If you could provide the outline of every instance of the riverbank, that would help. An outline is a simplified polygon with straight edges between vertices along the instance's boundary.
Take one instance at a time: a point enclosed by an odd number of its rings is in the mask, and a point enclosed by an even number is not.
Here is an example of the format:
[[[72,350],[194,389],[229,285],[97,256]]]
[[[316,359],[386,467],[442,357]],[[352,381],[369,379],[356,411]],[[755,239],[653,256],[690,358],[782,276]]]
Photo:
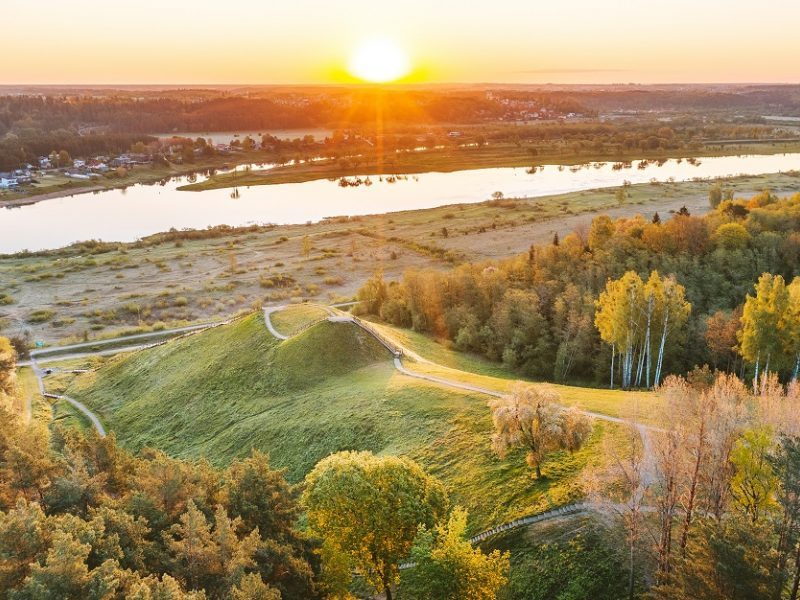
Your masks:
[[[445,173],[489,168],[542,166],[547,164],[569,166],[598,162],[629,162],[635,160],[652,160],[749,155],[766,155],[800,152],[800,141],[778,142],[766,140],[737,143],[721,142],[691,150],[635,152],[626,153],[546,154],[531,156],[527,147],[510,144],[496,144],[479,147],[460,147],[432,150],[385,153],[380,161],[361,156],[347,158],[357,166],[343,167],[341,159],[329,159],[292,165],[217,174],[204,181],[179,186],[179,191],[196,191],[292,183],[370,175],[407,175],[435,172]],[[213,170],[222,170],[243,164],[272,164],[276,159],[275,153],[255,151],[207,157],[189,165],[152,166],[133,168],[124,177],[101,178],[89,185],[83,181],[70,180],[49,186],[30,187],[23,192],[0,192],[0,208],[12,208],[70,196],[124,188],[139,184],[145,185],[156,184],[168,179]]]
[[[254,151],[246,153],[240,152],[203,158],[199,156],[196,162],[185,164],[172,164],[161,166],[150,165],[134,167],[121,176],[116,174],[103,176],[88,181],[56,177],[43,178],[42,183],[26,186],[20,191],[0,191],[0,208],[9,208],[27,205],[48,200],[101,191],[126,188],[138,184],[146,185],[159,183],[170,178],[202,173],[211,170],[225,170],[241,164],[271,164],[275,159],[274,153]]]
[[[363,156],[346,161],[333,159],[278,167],[267,170],[251,170],[245,173],[215,175],[205,181],[178,187],[182,191],[193,191],[290,183],[300,183],[322,179],[337,179],[357,176],[408,175],[429,172],[449,172],[501,167],[527,167],[547,165],[571,166],[593,162],[629,162],[635,160],[660,160],[684,158],[782,154],[800,151],[800,140],[736,143],[722,142],[690,149],[619,152],[588,151],[584,153],[540,154],[533,156],[526,146],[511,144],[495,144],[478,147],[458,147],[419,151],[389,152],[375,158]]]

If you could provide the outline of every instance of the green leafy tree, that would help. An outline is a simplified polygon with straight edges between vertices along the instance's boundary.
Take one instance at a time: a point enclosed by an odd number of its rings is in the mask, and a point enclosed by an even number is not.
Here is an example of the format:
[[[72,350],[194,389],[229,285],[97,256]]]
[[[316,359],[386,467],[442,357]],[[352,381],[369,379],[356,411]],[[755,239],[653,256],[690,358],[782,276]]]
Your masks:
[[[420,525],[430,528],[445,515],[447,500],[443,486],[434,478],[426,474],[419,465],[409,459],[390,456],[378,457],[368,452],[341,452],[321,460],[307,477],[303,500],[307,509],[309,530],[324,540],[323,567],[328,566],[338,577],[328,579],[329,586],[340,588],[349,582],[349,572],[354,570],[361,574],[369,585],[385,594],[388,600],[392,599],[392,587],[397,583],[400,563],[407,558]]]
[[[727,251],[745,250],[752,241],[752,237],[745,227],[739,223],[724,223],[717,228],[713,237],[717,247]]]
[[[238,584],[231,591],[231,600],[281,600],[281,595],[279,591],[265,584],[257,574],[249,574],[244,576]]]
[[[357,292],[356,298],[359,303],[357,306],[357,312],[364,314],[379,314],[388,296],[388,290],[381,271],[376,271]]]
[[[781,322],[779,325],[781,329],[784,349],[784,353],[788,358],[789,362],[793,363],[792,378],[796,381],[800,375],[800,277],[795,277],[791,283],[787,288],[788,294],[788,305]]]
[[[754,387],[758,384],[762,363],[764,374],[769,374],[771,368],[780,368],[784,359],[784,348],[781,325],[784,320],[789,300],[789,295],[782,276],[763,273],[755,286],[755,296],[747,295],[741,320],[741,328],[738,335],[741,356],[755,366]]]
[[[244,536],[240,536],[238,532],[241,526],[241,519],[231,520],[222,506],[217,507],[212,528],[201,511],[190,501],[185,514],[180,517],[180,522],[172,527],[166,536],[167,546],[177,565],[177,572],[183,579],[187,588],[196,590],[203,589],[213,591],[220,595],[225,595],[242,580],[243,576],[256,568],[254,556],[259,545],[260,538],[257,529]]]
[[[778,480],[772,468],[771,458],[774,442],[772,432],[766,427],[747,430],[735,444],[731,453],[730,460],[734,468],[734,474],[731,481],[731,493],[736,504],[751,521],[755,523],[769,514],[776,506],[775,499],[778,486]]]
[[[262,540],[255,555],[263,581],[279,588],[285,597],[309,599],[316,596],[314,573],[306,559],[311,553],[313,546],[294,529],[300,511],[295,489],[286,482],[282,471],[270,469],[268,456],[255,450],[247,459],[236,461],[226,470],[223,494],[225,507],[232,518],[240,518],[244,529],[248,531],[257,529]]]
[[[282,471],[271,469],[267,455],[255,450],[249,458],[233,462],[226,471],[225,492],[225,503],[228,513],[234,518],[240,518],[248,531],[257,528],[262,538],[281,539],[291,538],[295,536],[294,526],[299,515],[299,508],[294,491],[286,481]]]
[[[505,597],[529,600],[571,600],[620,599],[628,596],[628,578],[616,544],[617,540],[613,532],[603,529],[583,529],[568,540],[559,540],[535,546],[530,551],[512,554],[511,579]]]
[[[45,515],[38,503],[29,503],[21,498],[12,510],[5,512],[0,512],[0,590],[7,590],[17,587],[30,572],[31,565],[44,557],[50,543],[51,534],[45,520]]]
[[[125,596],[125,600],[206,600],[206,596],[204,592],[187,592],[183,590],[178,581],[169,575],[164,574],[160,579],[153,575],[147,577],[139,581],[134,581]]]
[[[432,530],[421,527],[411,552],[410,560],[415,566],[403,572],[401,586],[402,592],[417,600],[494,600],[502,587],[506,584],[509,567],[509,554],[495,550],[488,555],[476,548],[466,539],[467,511],[457,506],[451,514],[447,523],[438,525]]]
[[[779,556],[778,565],[778,574],[784,577],[784,582],[789,581],[791,589],[790,598],[796,600],[800,587],[800,436],[782,436],[775,452],[771,459],[772,467],[780,483],[777,495],[777,499],[782,510],[782,516],[779,522],[777,551]],[[793,573],[786,572],[790,561],[794,562]]]
[[[62,168],[69,167],[73,166],[74,162],[70,154],[65,150],[60,150],[56,156],[56,163],[58,167]]]
[[[641,385],[651,387],[651,369],[653,373],[652,385],[657,386],[661,380],[668,339],[685,325],[691,311],[691,305],[685,300],[685,288],[672,277],[661,277],[657,271],[652,272],[646,283],[634,271],[628,271],[620,279],[608,281],[605,289],[600,295],[596,303],[595,324],[603,341],[612,346],[611,387],[614,381],[614,358],[618,351],[620,356],[623,389]]]

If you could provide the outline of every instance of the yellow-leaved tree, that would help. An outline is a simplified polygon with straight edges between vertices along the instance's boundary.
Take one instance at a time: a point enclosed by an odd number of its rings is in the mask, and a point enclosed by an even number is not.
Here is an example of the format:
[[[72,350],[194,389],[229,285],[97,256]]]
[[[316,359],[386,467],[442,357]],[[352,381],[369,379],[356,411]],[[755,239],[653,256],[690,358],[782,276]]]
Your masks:
[[[800,352],[800,280],[796,278],[788,287],[782,276],[764,272],[755,285],[755,296],[747,295],[741,320],[741,327],[738,333],[739,351],[743,358],[754,365],[754,387],[758,386],[761,375],[768,376],[770,371],[793,368],[796,379]]]
[[[323,540],[323,576],[333,598],[345,593],[355,570],[377,592],[383,592],[387,600],[391,600],[393,587],[399,579],[399,566],[408,556],[420,526],[431,528],[445,516],[447,507],[447,497],[443,485],[410,459],[391,456],[376,456],[369,452],[339,452],[320,461],[307,477],[303,500],[307,510],[309,531]]]

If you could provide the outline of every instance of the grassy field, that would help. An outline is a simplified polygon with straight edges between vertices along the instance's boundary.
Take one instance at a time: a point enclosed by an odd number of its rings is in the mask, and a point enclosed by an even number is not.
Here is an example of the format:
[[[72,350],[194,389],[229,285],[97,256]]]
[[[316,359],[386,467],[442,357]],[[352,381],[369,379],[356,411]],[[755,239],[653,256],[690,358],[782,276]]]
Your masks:
[[[25,416],[24,417],[28,422],[33,418],[42,399],[40,395],[37,380],[31,367],[24,367],[17,370],[17,392],[14,398],[14,409]]]
[[[706,156],[724,156],[734,154],[770,154],[799,151],[799,142],[776,142],[740,144],[732,146],[708,145],[692,151],[686,149],[646,151],[639,150],[621,154],[617,151],[591,151],[575,155],[574,150],[567,153],[541,153],[533,157],[526,146],[512,143],[500,143],[477,147],[452,147],[412,152],[388,152],[378,157],[361,156],[358,166],[343,167],[340,161],[333,159],[274,168],[267,170],[254,170],[244,174],[221,174],[204,181],[184,186],[179,189],[190,191],[287,183],[295,183],[321,179],[360,175],[409,174],[428,172],[446,172],[497,167],[525,167],[552,164],[572,165],[595,161],[628,161],[636,159],[658,159]]]
[[[325,319],[329,313],[322,308],[316,305],[291,305],[280,311],[272,313],[270,317],[273,326],[278,332],[288,336],[293,336],[297,332],[315,322]]]
[[[473,531],[494,523],[569,502],[582,495],[582,473],[587,466],[602,464],[601,441],[604,436],[622,434],[619,425],[598,422],[588,446],[573,455],[558,452],[544,467],[545,479],[533,480],[520,451],[501,461],[490,448],[491,420],[484,395],[468,393],[403,376],[392,367],[387,351],[368,334],[348,323],[322,322],[281,344],[267,333],[261,315],[253,315],[233,324],[125,357],[110,359],[103,368],[74,378],[65,391],[88,405],[125,446],[135,451],[149,444],[181,457],[203,457],[222,465],[257,448],[269,453],[274,466],[287,469],[288,479],[298,482],[320,459],[333,452],[350,449],[405,455],[417,460],[444,481],[454,501],[469,508]]]
[[[508,392],[521,377],[506,368],[502,364],[490,361],[478,355],[454,351],[445,344],[412,330],[393,327],[379,323],[372,324],[385,336],[411,352],[411,361],[406,361],[406,367],[415,372],[474,385],[500,392]],[[577,406],[585,410],[623,418],[632,418],[635,414],[637,421],[650,422],[662,407],[661,399],[656,394],[572,386],[547,383],[559,395],[561,403]]]
[[[685,204],[694,215],[707,211],[709,182],[696,182],[632,185],[621,203],[614,189],[590,190],[542,198],[455,205],[425,210],[326,220],[319,223],[262,228],[252,232],[230,232],[204,239],[121,244],[99,255],[77,248],[38,255],[0,257],[0,335],[14,335],[26,330],[49,345],[220,319],[249,310],[256,304],[281,304],[311,299],[320,303],[349,297],[379,268],[388,279],[397,279],[409,267],[446,269],[459,262],[502,258],[526,251],[531,243],[548,243],[556,232],[562,237],[600,213],[617,217],[640,213],[649,219],[656,210],[664,218]],[[749,196],[767,187],[782,195],[799,190],[800,178],[788,173],[730,179],[724,184],[736,190],[737,196]]]

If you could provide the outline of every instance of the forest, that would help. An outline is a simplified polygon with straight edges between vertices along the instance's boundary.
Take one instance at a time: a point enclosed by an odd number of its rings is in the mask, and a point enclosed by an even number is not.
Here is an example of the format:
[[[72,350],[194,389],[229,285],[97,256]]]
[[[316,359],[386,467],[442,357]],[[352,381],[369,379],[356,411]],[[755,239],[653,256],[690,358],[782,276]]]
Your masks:
[[[654,387],[670,374],[683,374],[701,365],[750,377],[771,369],[787,379],[796,375],[800,343],[800,275],[800,194],[780,199],[766,190],[748,199],[738,199],[715,185],[708,196],[715,208],[704,216],[693,216],[683,209],[668,219],[596,217],[589,226],[544,246],[532,246],[527,254],[498,262],[460,265],[448,272],[409,270],[400,281],[385,282],[379,273],[359,291],[363,311],[379,315],[387,322],[431,334],[460,350],[479,353],[531,378],[633,387]]]

